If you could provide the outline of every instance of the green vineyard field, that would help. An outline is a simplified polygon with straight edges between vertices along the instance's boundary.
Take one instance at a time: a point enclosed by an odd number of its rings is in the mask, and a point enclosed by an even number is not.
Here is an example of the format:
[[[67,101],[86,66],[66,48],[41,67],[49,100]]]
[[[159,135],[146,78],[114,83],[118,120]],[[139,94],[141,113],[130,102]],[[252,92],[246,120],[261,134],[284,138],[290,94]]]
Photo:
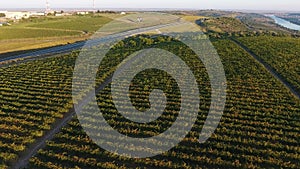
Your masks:
[[[191,68],[198,83],[201,103],[197,120],[190,133],[175,147],[161,155],[149,158],[138,159],[119,156],[104,150],[98,146],[86,135],[76,117],[56,135],[54,139],[48,141],[46,147],[38,151],[37,155],[31,158],[28,168],[66,168],[70,169],[85,168],[296,168],[300,166],[300,150],[299,146],[300,140],[300,102],[278,81],[261,66],[247,53],[237,45],[228,40],[217,40],[213,43],[219,54],[224,65],[228,85],[226,107],[220,123],[213,136],[201,145],[198,141],[199,134],[206,118],[210,99],[210,90],[208,78],[205,69],[199,60],[195,60],[192,53],[179,43],[172,47],[168,45],[169,41],[165,39],[149,42],[141,40],[132,48],[125,48],[129,41],[124,44],[117,46],[115,52],[110,53],[114,57],[114,63],[105,62],[102,69],[106,72],[112,72],[124,57],[140,49],[139,45],[144,43],[150,47],[160,47],[171,51],[180,56]],[[176,85],[172,85],[174,81],[166,74],[149,71],[153,78],[145,83],[146,74],[141,73],[130,87],[132,103],[139,110],[149,109],[149,96],[151,88],[143,87],[153,85],[165,91],[168,103],[163,115],[153,123],[147,124],[140,124],[126,120],[117,113],[111,95],[111,84],[97,94],[98,105],[110,125],[119,132],[128,136],[145,137],[156,135],[169,127],[176,117],[180,102],[179,91]],[[67,70],[72,69],[72,62],[60,62],[63,67],[62,74]],[[91,114],[90,123],[90,128],[98,128],[94,125],[97,119],[97,114]],[[98,79],[104,74],[108,73],[98,73]],[[152,143],[161,146],[165,143]],[[87,104],[85,111],[90,108]],[[66,55],[65,60],[70,60]],[[21,69],[25,74],[29,73]],[[105,65],[112,68],[105,68]],[[8,113],[3,113],[6,117]]]
[[[0,68],[1,73],[0,78],[1,87],[0,88],[0,103],[1,107],[0,114],[1,118],[0,125],[1,126],[0,133],[0,161],[1,167],[5,168],[8,164],[13,162],[18,159],[19,155],[26,152],[27,148],[51,129],[57,120],[63,118],[65,114],[71,112],[73,107],[72,96],[72,81],[73,71],[78,52],[75,52],[71,54],[42,59],[8,66]],[[104,71],[99,71],[99,77],[96,81],[101,84],[106,78]]]
[[[260,36],[256,37],[250,37],[238,38],[238,40],[248,47],[251,50],[259,57],[272,67],[283,77],[292,85],[294,86],[296,91],[300,94],[300,61],[299,57],[300,53],[299,51],[300,47],[300,38],[282,37]]]
[[[1,164],[5,165],[8,162],[17,158],[19,153],[24,151],[28,145],[34,142],[38,138],[42,136],[45,132],[51,128],[52,123],[54,123],[57,118],[62,118],[64,114],[68,112],[72,108],[71,95],[71,88],[72,66],[76,57],[72,55],[56,58],[52,58],[36,61],[29,62],[17,65],[1,68],[1,75],[0,79],[1,87],[0,96],[1,112],[0,110],[1,118],[1,129],[0,158]]]

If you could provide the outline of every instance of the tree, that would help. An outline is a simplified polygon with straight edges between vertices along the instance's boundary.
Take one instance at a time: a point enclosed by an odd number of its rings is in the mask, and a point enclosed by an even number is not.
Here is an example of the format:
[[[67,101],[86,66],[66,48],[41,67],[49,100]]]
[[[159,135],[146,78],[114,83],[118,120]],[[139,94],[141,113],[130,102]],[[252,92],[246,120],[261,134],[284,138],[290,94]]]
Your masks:
[[[6,16],[5,13],[0,13],[0,17],[5,17]]]

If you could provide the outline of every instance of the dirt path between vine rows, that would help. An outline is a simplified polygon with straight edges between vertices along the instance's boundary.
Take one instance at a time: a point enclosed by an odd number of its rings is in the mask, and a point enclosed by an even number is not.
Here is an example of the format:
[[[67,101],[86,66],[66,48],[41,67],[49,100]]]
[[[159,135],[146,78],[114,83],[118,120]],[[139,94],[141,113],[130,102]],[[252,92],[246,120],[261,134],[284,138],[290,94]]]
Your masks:
[[[40,138],[36,140],[33,144],[29,146],[25,152],[21,153],[19,158],[15,161],[11,163],[10,168],[15,169],[25,168],[28,164],[29,163],[29,159],[36,154],[38,150],[46,146],[46,141],[51,140],[54,138],[55,134],[57,134],[62,128],[68,124],[76,114],[76,112],[74,108],[73,108],[67,113],[66,113],[62,119],[59,119],[54,123],[52,128],[48,131]],[[108,85],[112,82],[113,76],[117,76],[119,74],[125,69],[131,65],[134,61],[144,56],[143,55],[143,54],[140,55],[136,55],[127,62],[120,67],[119,68],[119,72],[114,74],[112,74],[102,83],[97,87],[95,91],[91,91],[81,100],[79,105],[75,105],[79,107],[79,108],[82,107],[90,102],[93,96],[94,96],[92,92],[97,93],[98,93],[102,90]]]
[[[38,150],[46,146],[46,141],[51,140],[54,138],[55,134],[57,134],[62,128],[68,124],[76,114],[76,113],[73,107],[68,113],[66,113],[62,119],[59,119],[54,123],[52,128],[48,131],[40,138],[36,140],[33,144],[28,147],[26,151],[21,154],[17,161],[12,162],[11,166],[10,168],[14,169],[25,168],[29,162],[29,159],[36,154]],[[95,93],[97,93],[104,89],[112,80],[112,74],[109,78],[96,89]],[[82,106],[88,103],[91,99],[88,94],[88,96],[81,102],[80,106]]]
[[[266,62],[247,47],[243,44],[237,40],[233,38],[230,38],[231,42],[232,41],[244,50],[258,62],[274,77],[282,83],[296,98],[300,99],[300,94],[295,87],[291,84],[281,75],[272,67]]]

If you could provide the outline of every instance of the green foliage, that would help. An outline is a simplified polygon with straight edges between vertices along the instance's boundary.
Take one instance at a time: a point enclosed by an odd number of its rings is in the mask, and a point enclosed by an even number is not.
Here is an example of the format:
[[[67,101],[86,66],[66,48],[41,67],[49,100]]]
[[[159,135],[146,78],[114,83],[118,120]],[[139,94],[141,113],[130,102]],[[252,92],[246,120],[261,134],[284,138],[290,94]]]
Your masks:
[[[212,31],[214,32],[221,33],[228,32],[226,33],[241,32],[249,30],[247,28],[242,22],[235,18],[229,17],[218,17],[216,18],[204,18],[197,21],[196,23],[200,24],[200,25],[205,27],[208,32]]]
[[[52,37],[69,36],[73,36],[81,34],[81,32],[72,31],[58,30],[37,29],[22,28],[4,27],[0,29],[0,40],[12,39],[29,38],[39,38]]]
[[[44,28],[54,29],[71,30],[75,30],[79,31],[86,30],[90,32],[92,32],[96,31],[102,26],[108,22],[110,21],[110,19],[105,17],[99,16],[94,16],[88,15],[86,16],[75,16],[61,17],[57,19],[51,20],[40,20],[38,21],[40,22],[27,25],[27,27]]]
[[[300,60],[299,56],[300,42],[300,38],[282,37],[260,36],[256,37],[252,37],[240,38],[237,39],[244,44],[258,56],[271,66],[291,84],[295,87],[299,94],[300,92]]]
[[[19,154],[25,151],[28,146],[34,143],[36,139],[42,137],[52,126],[55,121],[62,118],[67,113],[72,110],[73,105],[72,98],[72,84],[73,70],[78,53],[76,52],[71,54],[53,57],[14,65],[0,69],[1,72],[6,72],[0,74],[0,103],[1,107],[0,112],[0,126],[1,130],[0,135],[0,162],[6,164],[17,159]],[[106,77],[99,77],[97,81],[104,82],[101,79]]]
[[[181,143],[166,153],[151,158],[135,159],[117,156],[100,148],[85,134],[76,118],[72,121],[57,134],[53,140],[49,141],[44,149],[39,150],[38,154],[30,160],[29,168],[114,168],[187,168],[298,168],[300,159],[299,139],[300,135],[300,102],[293,97],[282,85],[250,56],[243,50],[229,40],[219,40],[214,42],[225,68],[228,84],[226,108],[221,121],[216,131],[208,141],[200,145],[197,140],[209,106],[205,102],[200,105],[199,116],[192,130]],[[107,87],[97,95],[99,109],[105,111],[106,118],[110,119],[109,123],[120,132],[132,136],[151,136],[162,130],[167,126],[144,125],[141,129],[135,123],[116,118],[115,110],[110,93],[110,86]],[[169,41],[164,38],[166,42],[153,40],[154,44],[176,52],[188,63],[201,85],[207,87],[208,80],[205,74],[200,74],[206,69],[191,59],[193,54],[183,47],[179,50],[167,45]],[[137,40],[136,46],[131,46],[130,37],[126,42],[116,45],[110,56],[111,60],[118,60],[110,65],[117,65],[130,53],[138,49],[142,41]],[[147,76],[139,75],[136,80],[137,84],[132,89],[132,97],[147,98],[149,88],[142,88],[139,84],[143,85]],[[147,99],[133,99],[136,105],[147,106]],[[205,90],[200,90],[202,99],[209,101],[210,94]],[[171,116],[165,116],[161,123],[172,123]],[[167,77],[162,74],[152,74],[158,79],[164,79],[168,82]],[[91,127],[98,127],[92,124],[98,119],[96,114],[93,119],[90,119]],[[180,104],[174,96],[173,105]]]
[[[55,17],[51,16],[25,19],[20,21],[20,23],[16,23],[9,27],[4,27],[0,28],[0,40],[11,39],[34,38],[36,39],[50,37],[77,36],[88,33],[91,33],[97,30],[102,26],[112,20],[106,17],[98,16],[92,16],[77,16]]]
[[[44,131],[48,130],[54,121],[58,118],[62,118],[64,113],[67,113],[72,106],[71,101],[71,87],[72,67],[63,67],[66,63],[75,61],[75,56],[73,55],[70,57],[64,56],[60,57],[25,63],[19,65],[3,68],[1,68],[1,72],[0,79],[1,86],[0,93],[1,101],[0,99],[1,108],[0,113],[1,119],[0,124],[1,128],[0,157],[0,161],[6,163],[18,157],[18,154],[24,151],[28,145],[32,144],[37,138],[41,137]]]

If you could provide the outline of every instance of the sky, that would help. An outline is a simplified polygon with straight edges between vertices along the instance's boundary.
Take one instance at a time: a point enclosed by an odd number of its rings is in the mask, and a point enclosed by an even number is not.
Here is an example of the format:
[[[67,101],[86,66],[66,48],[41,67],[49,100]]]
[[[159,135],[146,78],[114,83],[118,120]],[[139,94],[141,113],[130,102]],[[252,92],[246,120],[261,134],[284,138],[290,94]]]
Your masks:
[[[100,9],[107,8],[166,8],[199,9],[221,9],[260,10],[268,10],[291,11],[300,11],[300,0],[95,0],[95,6]],[[45,8],[45,4],[46,0],[8,0],[0,0],[0,9],[11,8]],[[93,4],[93,0],[48,0],[50,4],[51,8],[92,8]]]

